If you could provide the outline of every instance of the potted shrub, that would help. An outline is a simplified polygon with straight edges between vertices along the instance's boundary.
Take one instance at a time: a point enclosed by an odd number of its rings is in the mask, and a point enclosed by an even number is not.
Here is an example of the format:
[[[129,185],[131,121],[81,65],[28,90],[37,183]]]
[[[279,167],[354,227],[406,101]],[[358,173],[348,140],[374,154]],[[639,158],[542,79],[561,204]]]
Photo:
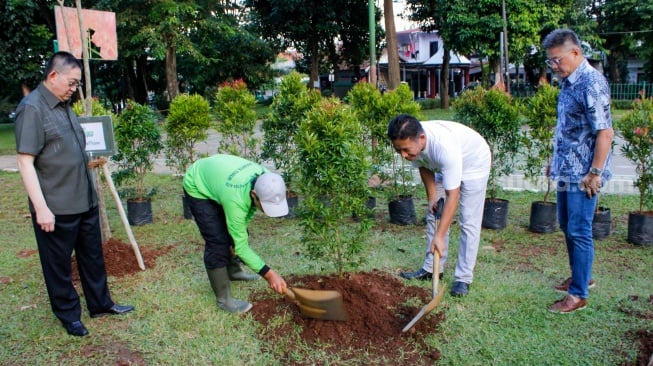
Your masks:
[[[617,126],[618,132],[622,137],[624,142],[620,149],[623,155],[634,163],[637,176],[634,183],[639,192],[639,208],[630,212],[628,218],[628,241],[634,244],[647,245],[653,244],[653,117],[653,98],[647,98],[643,97],[633,102],[633,109],[623,117]]]
[[[149,107],[129,100],[126,109],[119,115],[114,130],[116,146],[118,151],[111,159],[118,164],[118,171],[113,173],[113,178],[117,185],[124,187],[123,192],[127,197],[128,219],[131,225],[142,225],[152,222],[151,197],[155,192],[154,188],[146,190],[144,181],[146,176],[153,168],[154,157],[164,148],[161,139],[161,135],[154,112]]]
[[[222,139],[219,143],[218,152],[235,155],[239,156],[252,161],[258,161],[258,153],[257,151],[258,139],[254,137],[254,130],[257,118],[255,110],[256,100],[255,96],[247,89],[247,84],[241,79],[224,83],[220,85],[216,96],[213,110],[217,120],[216,129],[221,135]]]
[[[294,172],[298,178],[296,184],[302,197],[299,210],[303,229],[302,240],[311,259],[325,259],[331,262],[340,276],[346,270],[355,268],[363,260],[362,251],[366,248],[364,244],[369,228],[369,221],[366,217],[367,185],[368,164],[367,149],[361,142],[363,129],[353,112],[337,98],[323,98],[314,108],[307,112],[294,137],[297,151],[298,164],[294,166]],[[358,219],[352,220],[352,211]]]
[[[165,143],[165,148],[166,164],[181,178],[187,169],[198,157],[195,147],[198,142],[206,139],[208,135],[208,130],[211,125],[211,119],[209,102],[200,95],[196,94],[191,95],[185,94],[180,94],[171,101],[169,112],[164,126],[164,130],[166,134]],[[182,194],[183,214],[184,218],[191,219],[192,215],[183,194]]]
[[[507,224],[508,206],[509,202],[504,199],[497,198],[502,189],[497,181],[503,176],[508,175],[512,172],[514,164],[514,158],[519,148],[519,141],[518,137],[521,126],[517,107],[513,104],[510,96],[499,90],[493,89],[489,90],[479,87],[462,93],[460,97],[455,100],[453,104],[456,119],[479,132],[486,140],[490,148],[492,156],[492,163],[489,178],[482,226],[491,229],[503,229]]]
[[[545,180],[546,188],[542,201],[532,202],[530,211],[529,230],[538,233],[550,233],[556,231],[557,215],[557,210],[555,202],[549,202],[548,199],[551,192],[552,180],[546,176],[546,167],[553,155],[553,142],[557,120],[557,100],[559,89],[548,84],[543,84],[538,87],[537,93],[522,104],[522,113],[526,119],[528,129],[522,130],[522,144],[525,148],[526,158],[523,168],[525,176],[535,184]]]
[[[357,83],[348,94],[348,100],[360,121],[364,125],[366,132],[366,141],[371,159],[371,175],[383,186],[385,182],[390,185],[387,196],[390,221],[395,224],[404,225],[415,224],[416,218],[413,196],[413,168],[397,154],[387,136],[388,122],[397,115],[403,113],[418,115],[420,109],[419,104],[413,101],[413,95],[408,85],[402,84],[396,89],[382,94],[373,84],[365,83]]]
[[[284,179],[288,190],[287,197],[290,211],[288,217],[293,217],[295,208],[298,204],[298,197],[294,189],[295,181],[293,174],[293,169],[296,165],[297,157],[295,142],[295,134],[299,127],[300,122],[308,111],[323,98],[316,89],[307,89],[306,85],[301,80],[303,76],[294,70],[283,78],[279,87],[279,92],[274,98],[270,107],[270,111],[262,122],[263,140],[261,150],[261,159],[271,160]]]

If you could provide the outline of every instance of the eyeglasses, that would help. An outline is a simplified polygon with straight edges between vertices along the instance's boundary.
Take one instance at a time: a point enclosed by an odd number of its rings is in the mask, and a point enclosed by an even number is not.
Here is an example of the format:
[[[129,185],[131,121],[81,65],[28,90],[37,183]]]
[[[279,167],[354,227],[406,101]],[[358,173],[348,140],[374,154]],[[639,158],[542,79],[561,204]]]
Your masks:
[[[552,67],[553,65],[558,66],[559,66],[562,59],[563,58],[569,53],[572,51],[569,51],[564,54],[560,56],[547,59],[545,62],[548,67]]]
[[[83,86],[83,83],[79,81],[75,80],[68,82],[68,87],[76,89]]]

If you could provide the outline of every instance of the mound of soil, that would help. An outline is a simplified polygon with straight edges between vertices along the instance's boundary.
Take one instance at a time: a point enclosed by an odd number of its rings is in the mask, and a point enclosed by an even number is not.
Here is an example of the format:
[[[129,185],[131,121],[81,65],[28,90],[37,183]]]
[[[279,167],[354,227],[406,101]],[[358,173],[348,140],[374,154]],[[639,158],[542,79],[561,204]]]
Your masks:
[[[140,271],[135,254],[130,244],[121,241],[117,239],[111,238],[103,244],[103,253],[106,269],[108,276],[122,277],[136,273]],[[138,246],[146,269],[154,267],[157,258],[162,255],[166,254],[172,247],[172,246],[157,250],[148,249],[148,247]],[[72,257],[72,278],[75,283],[79,283],[79,276],[75,256]]]
[[[256,300],[251,312],[255,319],[266,328],[260,335],[270,344],[275,344],[282,339],[293,337],[293,342],[305,342],[306,347],[294,347],[285,354],[279,355],[281,363],[287,365],[304,365],[299,359],[304,359],[298,353],[311,351],[318,348],[329,353],[337,353],[340,361],[364,362],[368,364],[419,364],[431,363],[441,357],[438,349],[431,349],[424,343],[424,337],[435,332],[438,323],[444,319],[444,313],[436,309],[422,318],[409,332],[401,333],[404,327],[431,298],[430,290],[424,287],[406,286],[403,281],[390,274],[379,271],[366,272],[350,273],[341,278],[337,276],[287,276],[286,281],[296,287],[315,290],[337,290],[342,294],[344,307],[349,316],[348,321],[333,321],[304,318],[296,304],[286,298],[274,294],[270,296],[270,291],[254,294],[251,298]],[[292,320],[286,322],[270,321],[287,313]],[[293,330],[298,324],[301,329],[299,334],[293,334]],[[367,355],[368,360],[361,360],[361,355]]]

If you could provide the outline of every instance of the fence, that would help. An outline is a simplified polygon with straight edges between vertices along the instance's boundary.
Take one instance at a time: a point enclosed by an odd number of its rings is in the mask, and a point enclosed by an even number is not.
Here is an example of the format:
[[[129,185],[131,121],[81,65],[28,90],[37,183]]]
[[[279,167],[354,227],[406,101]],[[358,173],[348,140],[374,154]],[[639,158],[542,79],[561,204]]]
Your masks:
[[[653,83],[642,82],[637,84],[610,83],[611,99],[616,101],[620,100],[627,101],[631,101],[639,97],[643,94],[647,97],[653,96]],[[519,84],[511,86],[511,94],[515,97],[530,97],[534,95],[537,90],[530,85],[526,84]]]
[[[611,98],[614,100],[633,100],[637,98],[642,96],[641,93],[645,93],[645,96],[648,97],[653,96],[653,83],[642,82],[637,84],[620,84],[612,83],[610,84],[611,94]]]

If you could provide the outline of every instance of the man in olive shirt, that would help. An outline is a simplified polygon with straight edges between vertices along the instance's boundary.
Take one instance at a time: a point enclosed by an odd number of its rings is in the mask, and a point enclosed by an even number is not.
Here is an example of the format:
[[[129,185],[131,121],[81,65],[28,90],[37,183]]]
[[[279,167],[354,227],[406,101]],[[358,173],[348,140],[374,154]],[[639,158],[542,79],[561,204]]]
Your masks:
[[[280,217],[288,214],[285,183],[279,174],[272,173],[262,166],[237,156],[218,154],[198,160],[190,166],[184,177],[183,186],[191,211],[205,243],[204,262],[211,285],[221,309],[234,313],[243,313],[249,311],[253,305],[249,302],[230,298],[230,280],[244,279],[238,268],[234,269],[234,258],[238,258],[250,268],[268,281],[270,288],[282,295],[286,287],[284,279],[268,266],[251,248],[248,243],[248,225],[257,209],[261,209],[269,217]],[[241,278],[233,278],[239,274]]]
[[[15,129],[19,171],[29,198],[29,205],[45,282],[53,312],[63,324],[69,334],[76,336],[85,336],[89,332],[80,321],[81,313],[80,300],[71,280],[71,256],[74,249],[88,309],[92,317],[129,312],[134,307],[117,305],[111,299],[107,283],[107,276],[103,257],[97,195],[89,169],[85,147],[85,134],[69,103],[72,95],[81,84],[81,63],[68,52],[59,52],[52,57],[46,66],[45,79],[38,87],[22,100],[17,109]]]

